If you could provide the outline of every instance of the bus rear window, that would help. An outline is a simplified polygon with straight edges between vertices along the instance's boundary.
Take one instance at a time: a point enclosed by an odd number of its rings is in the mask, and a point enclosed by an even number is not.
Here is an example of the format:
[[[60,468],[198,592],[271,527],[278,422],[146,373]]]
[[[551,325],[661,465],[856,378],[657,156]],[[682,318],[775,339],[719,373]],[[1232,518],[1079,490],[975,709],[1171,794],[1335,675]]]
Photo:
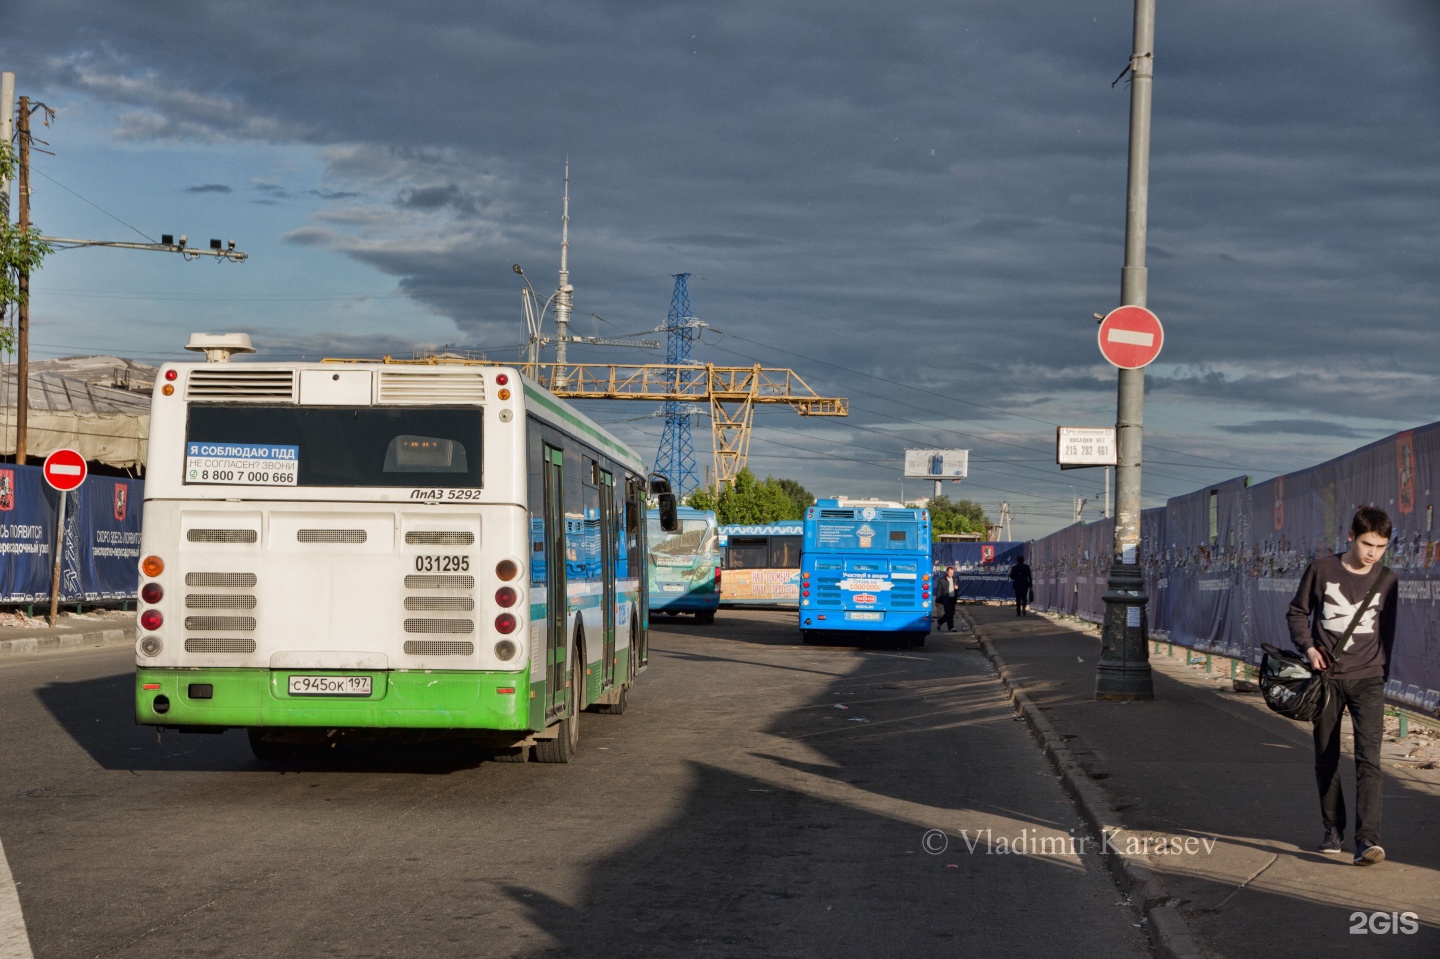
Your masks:
[[[204,483],[198,475],[192,476],[191,450],[211,456],[211,460],[223,463],[225,453],[288,450],[295,464],[294,481],[278,483],[260,479],[266,472],[235,471],[234,485],[291,485],[303,487],[482,487],[482,410],[475,407],[445,409],[296,407],[292,406],[191,405],[188,410],[186,483]]]

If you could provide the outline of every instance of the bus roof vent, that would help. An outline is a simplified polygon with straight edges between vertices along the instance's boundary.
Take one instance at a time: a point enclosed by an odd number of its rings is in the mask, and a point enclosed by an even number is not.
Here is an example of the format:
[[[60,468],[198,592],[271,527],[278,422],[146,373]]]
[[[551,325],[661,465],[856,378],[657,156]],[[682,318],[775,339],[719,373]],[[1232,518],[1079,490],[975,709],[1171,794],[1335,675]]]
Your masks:
[[[380,371],[379,402],[395,404],[423,404],[439,402],[481,403],[485,401],[485,381],[483,373],[467,370],[416,369],[412,370],[384,370]]]
[[[278,400],[293,401],[295,396],[294,371],[285,369],[250,369],[225,365],[192,368],[187,379],[186,400],[222,399],[243,400]]]
[[[881,519],[890,520],[894,520],[911,521],[917,519],[917,511],[911,510],[882,509],[878,512]]]
[[[841,519],[853,519],[855,515],[855,511],[851,509],[820,509],[819,514],[820,518]]]

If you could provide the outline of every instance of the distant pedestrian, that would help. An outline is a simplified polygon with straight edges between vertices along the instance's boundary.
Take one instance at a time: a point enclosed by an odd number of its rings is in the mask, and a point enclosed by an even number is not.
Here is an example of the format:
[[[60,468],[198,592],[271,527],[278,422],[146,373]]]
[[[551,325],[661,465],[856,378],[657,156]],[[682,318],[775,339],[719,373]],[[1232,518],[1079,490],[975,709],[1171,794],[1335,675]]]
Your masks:
[[[1324,830],[1319,852],[1340,855],[1348,820],[1339,769],[1341,750],[1341,718],[1348,707],[1353,725],[1356,774],[1355,865],[1383,863],[1386,855],[1380,841],[1382,785],[1381,756],[1385,686],[1395,637],[1398,579],[1381,561],[1392,535],[1392,522],[1383,510],[1364,506],[1355,513],[1348,537],[1350,546],[1344,554],[1323,557],[1307,566],[1287,615],[1291,639],[1315,670],[1327,673],[1330,693],[1321,715],[1314,722],[1315,769]]]
[[[937,622],[937,630],[944,627],[951,631],[955,631],[954,618],[958,596],[958,577],[955,572],[955,566],[949,565],[942,576],[936,578],[934,585],[934,595],[942,608],[942,615]]]
[[[1014,589],[1017,617],[1026,615],[1033,583],[1033,579],[1030,566],[1026,564],[1023,555],[1017,555],[1016,560],[1009,574]]]

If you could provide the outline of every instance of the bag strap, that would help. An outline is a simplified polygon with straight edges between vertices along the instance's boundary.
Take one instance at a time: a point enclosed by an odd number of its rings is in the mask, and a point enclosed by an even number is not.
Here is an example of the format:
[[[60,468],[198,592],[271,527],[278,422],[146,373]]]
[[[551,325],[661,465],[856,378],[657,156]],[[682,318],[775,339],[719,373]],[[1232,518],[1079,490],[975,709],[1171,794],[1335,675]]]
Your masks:
[[[1357,608],[1356,612],[1339,641],[1338,648],[1342,651],[1357,627],[1367,607],[1378,591],[1384,572],[1384,566],[1377,573],[1368,591]],[[1336,657],[1327,649],[1325,651],[1332,660]]]

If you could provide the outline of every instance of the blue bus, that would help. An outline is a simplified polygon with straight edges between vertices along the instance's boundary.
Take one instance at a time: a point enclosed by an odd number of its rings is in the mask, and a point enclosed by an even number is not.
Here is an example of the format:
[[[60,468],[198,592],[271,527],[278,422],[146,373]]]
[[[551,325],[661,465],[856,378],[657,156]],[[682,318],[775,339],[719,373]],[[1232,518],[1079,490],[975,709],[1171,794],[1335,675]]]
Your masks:
[[[820,500],[806,511],[803,527],[799,623],[804,643],[810,644],[862,633],[888,633],[901,643],[922,646],[931,629],[931,526],[928,511],[895,503]]]
[[[687,507],[678,507],[678,529],[669,532],[663,529],[659,512],[652,510],[648,514],[647,535],[649,613],[654,614],[694,614],[699,624],[712,624],[719,606],[721,580],[717,517],[713,511],[702,511]]]
[[[799,608],[800,556],[803,528],[800,519],[762,524],[734,524],[721,526],[719,530],[723,572],[720,602],[722,607],[739,606],[772,606]]]

